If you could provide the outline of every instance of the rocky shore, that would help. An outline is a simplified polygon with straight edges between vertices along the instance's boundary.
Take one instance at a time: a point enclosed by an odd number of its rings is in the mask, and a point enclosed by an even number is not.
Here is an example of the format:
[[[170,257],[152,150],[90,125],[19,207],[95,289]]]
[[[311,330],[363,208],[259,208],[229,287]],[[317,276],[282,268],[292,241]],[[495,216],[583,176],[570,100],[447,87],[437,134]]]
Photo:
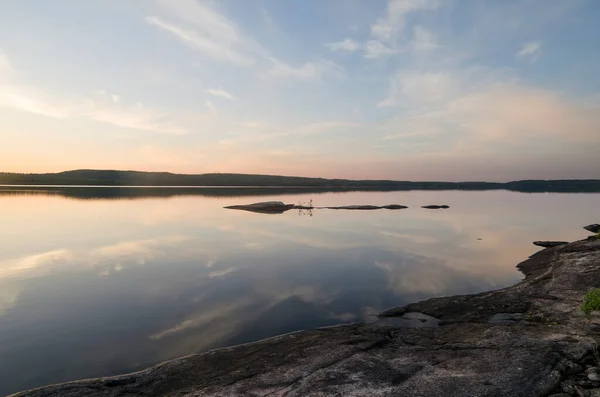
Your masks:
[[[525,275],[524,280],[509,288],[479,294],[436,298],[385,311],[375,323],[353,324],[298,332],[252,343],[179,358],[140,372],[114,377],[79,381],[32,390],[14,395],[21,397],[84,396],[380,396],[442,397],[504,396],[509,397],[566,396],[600,397],[600,357],[593,352],[600,342],[600,315],[585,316],[580,308],[585,292],[600,285],[600,240],[589,239],[543,249],[517,266]]]

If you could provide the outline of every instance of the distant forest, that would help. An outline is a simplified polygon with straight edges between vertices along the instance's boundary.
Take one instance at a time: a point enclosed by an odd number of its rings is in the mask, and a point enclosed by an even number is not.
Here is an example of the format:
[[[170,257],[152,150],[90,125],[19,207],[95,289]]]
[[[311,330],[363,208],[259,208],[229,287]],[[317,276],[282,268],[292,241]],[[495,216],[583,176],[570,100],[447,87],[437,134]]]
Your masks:
[[[266,175],[236,174],[223,174],[217,173],[193,175],[189,174],[177,174],[162,172],[117,171],[113,170],[75,170],[57,173],[37,174],[0,173],[0,185],[83,185],[119,187],[124,186],[211,186],[222,187],[243,186],[295,188],[315,188],[326,190],[496,190],[501,189],[524,192],[600,192],[600,180],[525,180],[502,183],[490,182],[422,182],[379,180],[356,180],[313,178]]]

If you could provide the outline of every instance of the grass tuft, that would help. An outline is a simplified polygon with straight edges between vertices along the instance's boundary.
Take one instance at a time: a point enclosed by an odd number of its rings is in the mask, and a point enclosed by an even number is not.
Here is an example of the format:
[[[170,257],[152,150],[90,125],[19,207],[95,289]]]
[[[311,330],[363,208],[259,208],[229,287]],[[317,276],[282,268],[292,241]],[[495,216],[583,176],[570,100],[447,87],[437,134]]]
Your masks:
[[[592,311],[600,310],[600,288],[596,288],[587,292],[584,296],[584,300],[581,306],[581,310],[588,316]]]

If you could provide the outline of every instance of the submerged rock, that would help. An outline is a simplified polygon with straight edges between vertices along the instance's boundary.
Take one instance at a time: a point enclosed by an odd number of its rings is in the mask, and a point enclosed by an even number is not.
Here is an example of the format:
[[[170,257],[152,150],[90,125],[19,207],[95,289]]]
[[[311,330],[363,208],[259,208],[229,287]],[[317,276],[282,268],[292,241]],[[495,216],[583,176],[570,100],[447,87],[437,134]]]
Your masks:
[[[534,241],[533,243],[534,245],[546,248],[550,248],[568,244],[568,242],[562,241]]]
[[[409,207],[397,204],[391,204],[389,205],[380,206],[368,205],[353,205],[341,206],[329,207],[325,207],[326,209],[341,210],[367,210],[388,209],[392,210],[405,209]]]
[[[242,210],[260,213],[275,214],[279,214],[291,209],[296,206],[293,204],[284,204],[283,202],[275,201],[270,201],[268,202],[261,202],[252,204],[242,205],[227,206],[226,209],[233,209]]]
[[[328,209],[339,210],[375,210],[383,208],[379,206],[369,205],[348,205],[346,206],[328,207],[324,207]]]
[[[17,394],[21,397],[87,396],[100,397],[133,395],[156,396],[324,396],[328,395],[462,397],[546,396],[565,392],[576,396],[583,392],[580,385],[569,378],[582,367],[600,341],[599,325],[593,320],[588,320],[579,308],[586,290],[600,285],[600,240],[576,242],[536,253],[517,266],[525,275],[524,280],[509,288],[476,294],[434,298],[389,310],[379,314],[383,322],[350,324],[293,333],[261,341],[179,358],[140,372],[108,378],[86,380],[51,386]],[[595,383],[585,374],[581,374],[586,387]],[[433,326],[424,328],[411,326],[427,322]]]
[[[450,207],[447,205],[424,205],[426,206],[422,206],[422,208],[429,209],[447,209]]]
[[[404,209],[408,208],[407,206],[395,204],[390,204],[392,205],[386,205],[381,208],[393,210]]]

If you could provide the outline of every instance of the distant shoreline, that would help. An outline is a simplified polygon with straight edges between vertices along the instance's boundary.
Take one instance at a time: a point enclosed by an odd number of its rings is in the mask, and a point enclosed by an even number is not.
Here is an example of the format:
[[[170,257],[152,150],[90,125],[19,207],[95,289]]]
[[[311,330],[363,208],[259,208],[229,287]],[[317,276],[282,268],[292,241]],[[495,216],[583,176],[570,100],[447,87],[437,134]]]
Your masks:
[[[0,187],[62,188],[71,187],[139,188],[220,189],[224,188],[247,189],[311,189],[323,191],[370,191],[449,190],[481,191],[488,190],[504,190],[524,192],[600,192],[600,179],[540,180],[523,180],[507,182],[461,182],[365,180],[332,179],[269,175],[233,174],[177,174],[161,172],[120,171],[108,170],[76,170],[57,173],[37,174],[0,173]]]

